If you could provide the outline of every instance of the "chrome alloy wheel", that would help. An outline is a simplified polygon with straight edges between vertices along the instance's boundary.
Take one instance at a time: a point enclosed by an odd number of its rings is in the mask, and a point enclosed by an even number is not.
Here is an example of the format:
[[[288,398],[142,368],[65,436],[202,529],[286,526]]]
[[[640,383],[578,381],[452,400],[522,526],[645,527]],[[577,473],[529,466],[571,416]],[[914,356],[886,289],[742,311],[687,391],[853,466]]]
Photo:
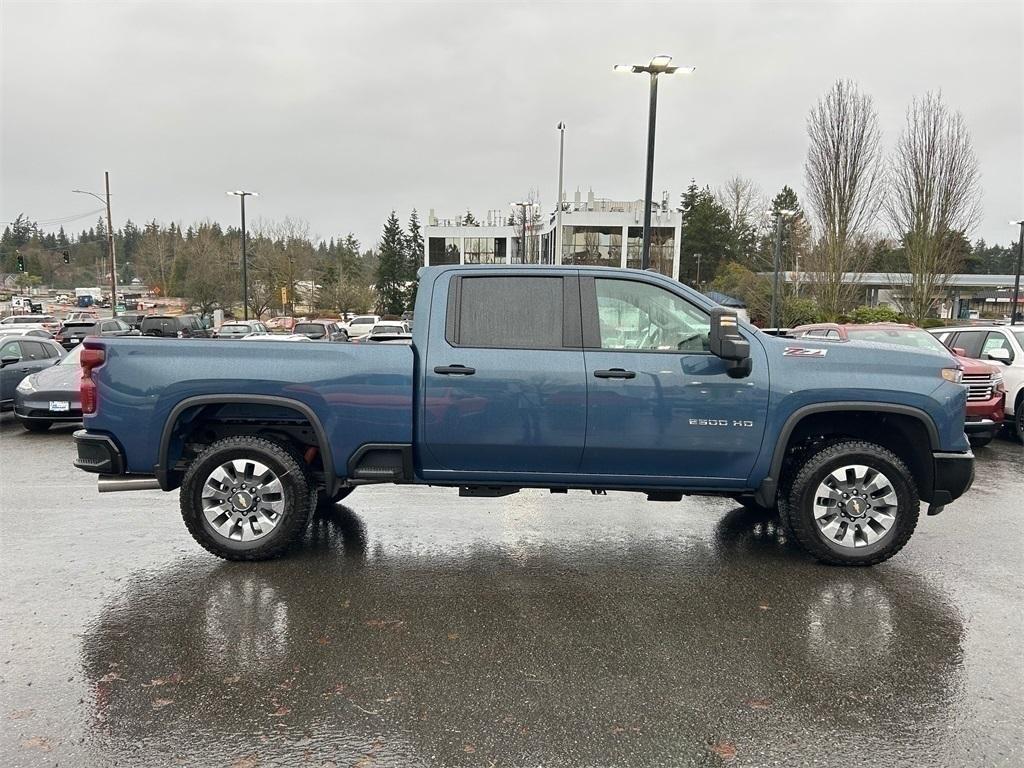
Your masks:
[[[254,541],[268,535],[280,520],[285,508],[284,488],[278,476],[268,467],[260,462],[246,459],[233,459],[219,466],[210,473],[203,486],[202,493],[203,512],[212,529],[226,539],[244,542]]]
[[[898,510],[898,501],[894,487],[886,476],[877,470],[864,465],[856,464],[839,467],[825,477],[816,490],[814,504],[814,517],[821,535],[831,543],[850,548],[864,547],[876,543],[888,533],[894,524]]]

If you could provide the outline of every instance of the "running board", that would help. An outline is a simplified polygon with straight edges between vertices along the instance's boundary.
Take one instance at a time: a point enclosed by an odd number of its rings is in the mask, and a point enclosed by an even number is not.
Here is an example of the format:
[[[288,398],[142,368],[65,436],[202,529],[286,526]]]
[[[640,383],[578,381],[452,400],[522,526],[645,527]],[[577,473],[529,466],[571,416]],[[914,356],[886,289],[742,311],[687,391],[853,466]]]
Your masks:
[[[159,482],[155,477],[146,475],[107,475],[101,474],[98,479],[98,493],[144,490],[161,490]]]

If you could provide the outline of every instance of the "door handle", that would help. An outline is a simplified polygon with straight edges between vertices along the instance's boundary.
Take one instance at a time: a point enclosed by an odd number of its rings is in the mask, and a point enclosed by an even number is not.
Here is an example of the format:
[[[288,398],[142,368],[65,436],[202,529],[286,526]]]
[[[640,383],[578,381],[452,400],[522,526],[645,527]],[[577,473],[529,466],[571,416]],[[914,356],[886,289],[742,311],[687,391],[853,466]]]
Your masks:
[[[475,374],[475,368],[469,367],[459,364],[453,364],[455,365],[441,366],[437,366],[433,369],[436,374],[447,375],[471,375]]]
[[[614,379],[632,379],[636,377],[636,373],[633,371],[620,368],[612,368],[614,369],[600,370],[595,370],[593,375],[597,378]]]

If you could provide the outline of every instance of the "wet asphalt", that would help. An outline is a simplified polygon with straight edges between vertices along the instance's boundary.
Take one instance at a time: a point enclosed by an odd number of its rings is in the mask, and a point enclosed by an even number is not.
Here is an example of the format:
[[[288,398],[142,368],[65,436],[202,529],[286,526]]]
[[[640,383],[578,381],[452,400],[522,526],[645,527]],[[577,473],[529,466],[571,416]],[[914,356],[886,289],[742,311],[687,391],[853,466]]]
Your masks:
[[[788,543],[774,521],[719,499],[657,504],[635,495],[527,492],[497,500],[459,499],[453,490],[383,487],[361,489],[314,521],[303,547],[284,560],[259,564],[223,563],[194,545],[177,514],[177,496],[153,491],[98,496],[93,478],[72,468],[71,427],[28,435],[7,414],[0,419],[0,606],[0,763],[4,766],[301,766],[526,765],[717,766],[1016,766],[1024,764],[1024,599],[1024,447],[1005,438],[980,451],[975,488],[937,518],[924,518],[903,554],[870,570],[818,566]]]

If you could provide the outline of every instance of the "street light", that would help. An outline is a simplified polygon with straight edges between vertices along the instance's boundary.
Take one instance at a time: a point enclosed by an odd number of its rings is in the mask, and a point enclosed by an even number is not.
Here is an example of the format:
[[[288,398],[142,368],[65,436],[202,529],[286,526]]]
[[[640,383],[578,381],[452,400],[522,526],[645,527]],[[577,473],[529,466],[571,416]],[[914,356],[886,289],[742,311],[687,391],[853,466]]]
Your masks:
[[[664,74],[690,74],[696,69],[691,66],[680,67],[671,65],[672,56],[668,55],[659,55],[652,58],[648,65],[634,65],[616,64],[613,69],[617,72],[634,73],[646,73],[650,75],[650,94],[648,124],[647,158],[645,192],[645,203],[641,268],[646,270],[649,266],[651,216],[653,181],[653,174],[658,76]]]
[[[115,254],[112,227],[110,196],[109,172],[105,172],[105,198],[94,192],[76,189],[71,191],[74,193],[87,194],[99,200],[105,204],[107,215],[107,227],[108,253],[110,261],[111,307],[112,317],[117,317],[117,288]]]
[[[776,227],[773,257],[773,278],[770,314],[770,324],[773,329],[779,327],[777,310],[781,256],[781,244],[782,222],[785,217],[796,215],[798,211],[790,209],[780,209],[776,214]]]
[[[556,229],[554,243],[554,252],[552,260],[552,264],[561,264],[562,233],[563,191],[563,172],[564,144],[565,122],[560,122],[556,126],[560,133],[559,165],[558,180],[558,192],[556,214]]]
[[[1011,309],[1011,325],[1016,325],[1017,307],[1019,296],[1020,282],[1022,270],[1022,263],[1024,263],[1024,219],[1016,221],[1010,221],[1009,225],[1019,226],[1020,230],[1018,242],[1018,258],[1016,267],[1013,297]]]
[[[241,267],[242,287],[243,309],[243,319],[248,321],[248,292],[247,269],[246,231],[245,216],[245,198],[248,196],[258,196],[258,192],[241,190],[235,190],[226,192],[229,196],[236,196],[240,198],[241,208]]]

